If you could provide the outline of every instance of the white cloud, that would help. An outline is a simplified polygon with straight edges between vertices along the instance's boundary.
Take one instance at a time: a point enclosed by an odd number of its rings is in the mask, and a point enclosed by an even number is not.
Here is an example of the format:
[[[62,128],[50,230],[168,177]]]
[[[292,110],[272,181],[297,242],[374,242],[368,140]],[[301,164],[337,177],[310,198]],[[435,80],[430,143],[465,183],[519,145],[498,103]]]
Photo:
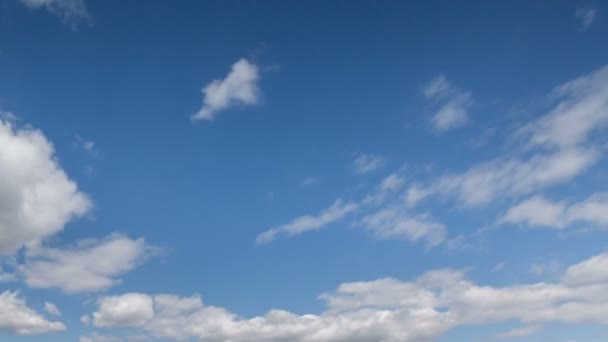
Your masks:
[[[433,102],[438,108],[432,119],[432,124],[437,131],[442,132],[465,125],[468,121],[468,112],[469,108],[473,102],[470,92],[463,91],[454,87],[442,74],[428,83],[423,90],[425,97]]]
[[[86,8],[84,0],[19,0],[30,9],[46,8],[50,12],[60,17],[66,24],[77,25],[82,20],[88,18],[89,15]]]
[[[272,228],[258,235],[256,239],[256,243],[261,244],[270,242],[277,238],[277,236],[282,235],[289,237],[298,235],[308,231],[318,230],[327,225],[341,219],[358,208],[358,204],[351,202],[346,202],[341,199],[337,199],[330,207],[324,210],[317,215],[307,215],[298,217],[286,224],[276,228]]]
[[[430,188],[424,189],[429,193],[456,194],[463,206],[472,207],[484,205],[494,200],[498,197],[511,196],[521,196],[543,188],[570,180],[580,174],[586,169],[595,163],[599,157],[595,149],[589,148],[571,148],[557,151],[551,154],[538,154],[526,159],[512,158],[498,159],[475,166],[462,173],[447,175],[440,178]]]
[[[54,304],[49,302],[45,302],[44,305],[45,311],[51,315],[54,316],[61,316],[61,313],[57,306]]]
[[[123,342],[126,340],[119,337],[110,335],[102,335],[98,333],[94,332],[89,336],[81,336],[80,338],[80,342]]]
[[[413,241],[424,240],[429,247],[434,247],[441,243],[446,239],[447,231],[444,225],[434,220],[428,215],[412,215],[408,213],[401,207],[388,207],[380,210],[372,214],[362,217],[362,224],[373,233],[376,238],[381,239],[401,239],[409,241]]]
[[[564,214],[566,205],[562,202],[553,202],[548,200],[541,196],[534,196],[520,203],[509,209],[507,213],[502,217],[501,222],[508,223],[525,223],[530,226],[552,226],[556,228],[564,228],[567,224],[564,219]]]
[[[40,314],[28,307],[24,299],[20,297],[18,292],[5,291],[0,296],[0,331],[4,331],[15,334],[22,335],[30,335],[67,330],[65,326],[62,322],[52,322],[47,320]]]
[[[588,259],[578,264],[569,267],[564,277],[564,282],[571,286],[587,286],[595,284],[603,284],[608,282],[608,253],[604,253]]]
[[[15,280],[16,280],[16,276],[14,272],[9,272],[11,273],[4,271],[4,270],[0,261],[0,283],[5,282],[9,282]]]
[[[113,235],[108,238],[101,240],[90,239],[79,242],[75,247],[66,249],[58,249],[42,247],[28,248],[25,263],[19,266],[19,271],[23,275],[28,286],[36,288],[57,288],[67,293],[72,293],[103,290],[121,282],[117,277],[137,267],[149,254],[150,248],[146,246],[143,239],[134,240],[120,235]]]
[[[65,224],[74,218],[81,216],[91,209],[92,204],[86,194],[79,191],[76,183],[70,179],[56,161],[53,146],[40,131],[28,128],[15,129],[10,122],[0,119],[0,255],[12,254],[25,244],[39,241],[62,230]]]
[[[457,270],[443,269],[427,272],[410,282],[387,278],[371,281],[340,284],[337,290],[320,296],[326,303],[328,309],[320,314],[297,315],[283,310],[271,310],[263,316],[242,318],[221,307],[205,306],[197,295],[188,298],[166,295],[156,296],[137,294],[143,304],[131,305],[133,295],[108,297],[110,301],[101,300],[93,316],[110,318],[93,324],[105,327],[132,327],[156,337],[179,340],[191,338],[208,341],[376,341],[430,342],[455,327],[518,321],[526,326],[507,335],[520,335],[533,332],[531,327],[546,323],[583,323],[608,325],[608,277],[607,256],[602,254],[571,266],[564,274],[561,281],[554,283],[538,283],[499,287],[483,286],[466,279],[465,274]]]
[[[532,325],[530,326],[526,326],[518,328],[516,328],[501,334],[497,337],[501,338],[512,338],[529,336],[534,334],[541,330],[541,326]]]
[[[205,120],[213,120],[218,113],[231,107],[237,105],[253,105],[258,103],[260,96],[260,91],[258,86],[259,76],[259,71],[257,66],[245,59],[241,59],[233,65],[229,74],[223,79],[215,80],[203,88],[204,99],[202,108],[190,118],[194,121]]]
[[[491,271],[494,272],[501,272],[505,267],[506,263],[505,262],[501,262],[499,263],[498,263],[493,267]]]
[[[547,199],[541,196],[534,196],[523,201],[514,206],[507,211],[500,220],[501,223],[524,224],[530,227],[545,227],[557,229],[564,229],[577,223],[581,223],[589,225],[593,228],[600,228],[604,229],[608,228],[608,193],[595,193],[585,200],[578,203],[574,203],[569,205],[564,202],[555,202]]]
[[[79,135],[75,135],[75,145],[78,147],[83,149],[84,151],[92,156],[97,156],[98,154],[97,147],[95,142],[84,138]]]
[[[577,8],[575,12],[575,17],[580,21],[581,27],[582,29],[586,29],[593,23],[596,18],[597,14],[597,10],[595,8],[588,6],[584,7]]]
[[[303,187],[308,187],[319,183],[320,181],[320,179],[315,177],[307,177],[300,182],[300,186]]]
[[[529,136],[529,144],[539,146],[566,148],[579,145],[587,141],[592,133],[608,127],[608,65],[562,85],[554,89],[552,96],[560,100],[556,107],[548,114],[524,126],[519,133],[524,136]]]
[[[129,293],[125,295],[104,297],[98,300],[99,310],[92,314],[93,320],[93,324],[98,327],[138,327],[142,326],[148,321],[153,318],[154,314],[153,302],[151,297],[146,295],[135,293]]]
[[[393,173],[386,177],[377,185],[376,189],[369,194],[363,199],[362,203],[366,205],[374,204],[377,205],[382,204],[388,198],[392,195],[396,194],[402,189],[406,182],[405,177],[398,173]]]
[[[419,201],[433,194],[450,195],[455,196],[463,206],[471,207],[483,205],[506,196],[517,197],[572,180],[593,165],[601,158],[603,149],[594,143],[593,134],[608,126],[608,66],[607,66],[555,88],[551,96],[558,101],[554,109],[545,115],[525,125],[517,131],[517,137],[525,139],[522,150],[513,149],[512,155],[500,157],[471,167],[463,172],[448,174],[431,181],[427,187],[419,184],[412,185],[406,194],[407,203],[412,207]],[[440,82],[427,90],[431,94],[441,92],[446,86]]]
[[[377,155],[367,154],[359,154],[355,159],[352,166],[355,173],[362,175],[362,174],[366,174],[372,172],[381,168],[385,165],[386,161],[383,157]]]
[[[279,227],[269,229],[258,235],[256,243],[260,244],[271,242],[280,235],[291,237],[310,231],[321,229],[328,225],[344,218],[358,210],[376,210],[372,213],[365,215],[359,220],[360,224],[371,232],[378,239],[397,239],[409,241],[425,241],[429,247],[434,247],[445,240],[447,233],[444,225],[436,221],[427,214],[418,214],[414,215],[407,212],[406,208],[396,196],[405,184],[405,177],[398,172],[386,176],[361,202],[346,202],[339,198],[329,207],[317,215],[307,215],[295,218],[288,223]],[[390,204],[386,205],[387,199],[390,199]]]

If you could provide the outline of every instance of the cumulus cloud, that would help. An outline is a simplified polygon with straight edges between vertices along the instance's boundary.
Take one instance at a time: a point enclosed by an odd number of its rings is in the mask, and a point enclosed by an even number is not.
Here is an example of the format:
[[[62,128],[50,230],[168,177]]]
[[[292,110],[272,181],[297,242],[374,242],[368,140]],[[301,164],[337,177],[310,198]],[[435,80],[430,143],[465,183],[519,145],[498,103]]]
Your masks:
[[[517,321],[525,326],[509,334],[515,336],[533,332],[531,327],[551,322],[570,323],[608,324],[608,270],[605,253],[569,267],[557,283],[538,283],[499,287],[479,285],[467,279],[464,273],[457,270],[443,269],[427,272],[412,281],[403,281],[391,278],[341,284],[335,291],[320,296],[326,303],[327,309],[320,314],[308,314],[298,315],[284,310],[272,310],[262,316],[242,318],[224,308],[204,305],[199,296],[183,297],[168,295],[127,294],[122,296],[112,296],[110,301],[100,300],[93,317],[105,317],[100,321],[94,319],[93,324],[100,327],[133,327],[156,337],[179,340],[191,338],[208,341],[391,341],[426,342],[434,340],[455,327]],[[136,297],[139,305],[129,305]]]
[[[468,111],[473,102],[471,93],[459,89],[455,87],[447,80],[445,76],[441,75],[430,81],[424,88],[423,91],[424,96],[434,104],[437,108],[432,120],[432,123],[436,131],[442,132],[465,125],[468,121]]]
[[[598,228],[608,229],[608,193],[596,193],[583,201],[569,205],[563,201],[559,202],[550,200],[538,195],[527,199],[510,208],[503,216],[500,220],[501,223],[524,224],[530,227],[545,227],[557,229],[562,229],[577,223],[583,223]]]
[[[212,121],[220,111],[226,110],[236,105],[253,105],[259,103],[260,93],[258,84],[259,80],[259,71],[257,66],[245,59],[241,59],[233,65],[228,75],[223,79],[214,80],[202,89],[204,96],[203,105],[201,109],[190,118],[194,121],[207,120]]]
[[[61,18],[65,23],[70,24],[74,27],[82,20],[87,18],[89,15],[86,8],[84,0],[20,0],[24,5],[31,9],[45,8],[50,12]]]
[[[55,322],[49,321],[40,314],[27,306],[26,301],[16,292],[5,291],[0,296],[0,330],[19,335],[29,335],[46,333],[51,332],[63,331],[67,329],[64,324],[60,322]]]
[[[153,302],[151,297],[146,295],[135,293],[130,293],[119,296],[102,297],[98,302],[99,310],[92,314],[94,325],[100,327],[138,327],[142,326],[154,316]]]
[[[37,242],[62,230],[67,222],[86,213],[92,206],[88,196],[78,190],[77,184],[69,178],[56,160],[53,146],[40,131],[29,128],[16,129],[10,122],[0,119],[0,255],[10,255],[25,244]]]
[[[26,256],[26,262],[18,267],[27,285],[34,288],[56,288],[68,293],[72,293],[103,290],[121,282],[117,277],[135,268],[153,251],[145,244],[143,239],[132,239],[119,235],[114,235],[102,240],[89,239],[81,241],[71,248],[61,249],[42,247],[28,248]]]
[[[362,174],[366,174],[372,172],[381,168],[385,165],[386,161],[383,157],[377,155],[367,154],[359,154],[355,159],[352,166],[355,173],[362,175]]]
[[[589,6],[585,6],[587,7],[581,7],[576,9],[575,13],[575,17],[579,20],[581,27],[583,30],[588,28],[595,20],[597,15],[597,9],[594,8]]]
[[[298,217],[286,224],[278,227],[269,229],[258,235],[256,239],[256,243],[261,244],[270,242],[277,238],[277,236],[282,235],[289,237],[298,235],[308,231],[317,230],[329,224],[341,219],[358,208],[358,204],[351,202],[346,202],[341,199],[337,199],[330,207],[324,210],[317,215],[307,215]]]

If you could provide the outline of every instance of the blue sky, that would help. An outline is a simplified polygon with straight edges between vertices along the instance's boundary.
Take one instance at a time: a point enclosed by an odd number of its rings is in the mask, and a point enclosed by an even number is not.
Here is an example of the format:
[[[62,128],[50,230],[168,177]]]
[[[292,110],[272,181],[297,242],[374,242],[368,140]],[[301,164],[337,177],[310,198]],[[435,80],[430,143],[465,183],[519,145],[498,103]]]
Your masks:
[[[0,0],[0,339],[10,341],[357,341],[525,341],[570,342],[604,341],[608,335],[608,197],[606,163],[608,116],[608,7],[602,2],[556,1],[469,2],[329,1],[174,1]]]

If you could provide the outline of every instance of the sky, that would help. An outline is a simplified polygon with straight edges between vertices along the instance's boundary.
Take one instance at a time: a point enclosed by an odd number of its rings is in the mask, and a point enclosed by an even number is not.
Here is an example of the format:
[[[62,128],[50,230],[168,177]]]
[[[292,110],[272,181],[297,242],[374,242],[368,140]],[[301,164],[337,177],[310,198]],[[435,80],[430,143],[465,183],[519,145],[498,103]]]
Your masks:
[[[600,1],[423,1],[236,1],[0,0],[0,341],[139,341],[322,342],[326,341],[441,342],[600,342],[608,339],[608,101],[608,5]]]

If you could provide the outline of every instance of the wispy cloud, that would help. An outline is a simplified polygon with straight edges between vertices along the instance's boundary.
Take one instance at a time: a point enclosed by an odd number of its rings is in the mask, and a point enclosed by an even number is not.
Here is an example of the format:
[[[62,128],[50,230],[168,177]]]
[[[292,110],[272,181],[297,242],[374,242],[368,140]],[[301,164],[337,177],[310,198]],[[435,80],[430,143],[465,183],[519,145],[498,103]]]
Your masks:
[[[215,80],[203,88],[204,99],[202,108],[190,118],[194,121],[206,120],[210,121],[214,119],[218,113],[237,105],[253,105],[258,103],[260,98],[260,90],[258,85],[259,79],[259,71],[257,66],[245,59],[241,59],[232,66],[231,70],[224,79]]]
[[[597,14],[597,9],[591,6],[583,6],[585,7],[580,7],[576,9],[575,13],[575,17],[579,20],[581,27],[583,30],[588,28],[592,25],[596,18]]]
[[[382,240],[391,239],[413,241],[424,240],[428,247],[433,247],[438,245],[446,240],[447,232],[445,226],[428,215],[421,214],[413,215],[407,212],[404,206],[396,206],[383,209],[362,218],[362,224],[373,233],[376,238]]]
[[[381,168],[385,165],[386,161],[384,157],[376,155],[370,154],[358,154],[354,160],[352,165],[353,169],[356,173],[361,175],[370,173]]]
[[[358,208],[358,204],[351,202],[346,202],[341,199],[337,199],[330,207],[324,210],[317,215],[307,215],[298,217],[286,224],[278,227],[269,229],[258,235],[256,239],[256,244],[262,244],[270,242],[277,238],[277,236],[283,235],[289,237],[298,235],[308,231],[317,230],[324,226],[341,219]]]
[[[71,25],[74,29],[83,20],[89,17],[88,11],[87,11],[84,0],[19,0],[30,9],[46,8],[50,12],[56,15],[62,19],[64,23]]]
[[[569,205],[562,201],[552,201],[539,195],[534,196],[523,201],[509,209],[500,220],[500,223],[523,224],[529,227],[544,227],[556,229],[562,229],[578,223],[589,225],[596,228],[608,229],[608,193],[596,193],[583,201]]]
[[[468,111],[473,102],[472,93],[461,90],[455,87],[448,81],[444,75],[440,75],[428,83],[423,89],[423,93],[426,98],[431,101],[433,106],[437,108],[432,120],[432,124],[436,131],[442,132],[465,125],[469,119]]]
[[[44,305],[45,311],[51,315],[56,316],[61,316],[61,313],[57,306],[54,304],[49,302],[45,302]]]
[[[522,337],[533,335],[541,330],[541,327],[536,325],[529,325],[531,326],[526,326],[513,329],[499,335],[498,334],[498,338],[504,339]]]
[[[559,100],[552,111],[518,128],[515,137],[523,142],[519,149],[516,148],[508,155],[474,165],[462,172],[451,173],[434,180],[427,186],[413,184],[408,191],[408,199],[412,206],[421,200],[435,194],[456,196],[464,207],[479,207],[504,196],[518,197],[526,195],[550,186],[560,184],[573,179],[598,162],[602,155],[602,148],[594,143],[593,134],[608,126],[608,67],[603,67],[589,74],[568,82],[556,88],[551,94],[551,100]]]
[[[86,139],[79,135],[75,135],[74,142],[75,146],[81,149],[91,156],[96,157],[98,156],[98,149],[96,144],[94,141]]]
[[[320,179],[316,177],[307,177],[300,182],[300,186],[303,187],[308,187],[319,183],[320,181]]]

